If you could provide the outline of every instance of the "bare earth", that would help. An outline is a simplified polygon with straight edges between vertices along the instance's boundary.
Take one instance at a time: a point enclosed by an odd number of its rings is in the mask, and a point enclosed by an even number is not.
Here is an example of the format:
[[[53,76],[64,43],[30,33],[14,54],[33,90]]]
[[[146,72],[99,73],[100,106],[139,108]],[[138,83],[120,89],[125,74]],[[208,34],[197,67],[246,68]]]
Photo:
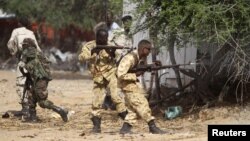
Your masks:
[[[89,78],[88,74],[82,74],[67,72],[58,72],[54,73],[54,80],[51,81],[49,85],[49,99],[53,101],[56,105],[62,106],[70,111],[71,114],[69,122],[65,123],[55,114],[51,111],[42,109],[38,106],[38,115],[41,120],[41,123],[26,123],[15,117],[4,119],[0,118],[0,141],[25,141],[29,140],[38,141],[77,141],[83,140],[118,141],[168,141],[174,140],[175,141],[207,141],[207,124],[250,124],[250,104],[244,108],[236,106],[228,107],[221,107],[205,109],[198,113],[194,114],[187,114],[173,120],[166,120],[161,116],[157,116],[157,124],[163,129],[170,132],[169,134],[161,135],[155,135],[148,133],[148,129],[147,124],[140,119],[133,129],[134,134],[128,135],[120,135],[119,130],[122,125],[122,120],[119,119],[116,112],[107,110],[103,113],[102,128],[102,134],[90,134],[89,131],[91,130],[92,126],[89,113],[91,108],[91,101],[92,95],[91,91],[92,87],[92,82]],[[15,91],[15,71],[0,71],[0,115],[9,110],[20,110],[20,106],[18,103],[18,98]]]

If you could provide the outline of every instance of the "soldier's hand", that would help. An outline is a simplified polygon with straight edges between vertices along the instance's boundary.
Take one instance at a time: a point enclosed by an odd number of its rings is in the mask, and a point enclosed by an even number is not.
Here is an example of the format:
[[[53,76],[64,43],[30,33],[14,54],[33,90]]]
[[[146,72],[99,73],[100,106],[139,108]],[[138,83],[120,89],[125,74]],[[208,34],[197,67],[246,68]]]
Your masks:
[[[18,64],[19,67],[24,68],[25,67],[25,63],[22,61],[21,60]]]
[[[137,71],[136,74],[137,77],[144,74],[144,72],[142,71]]]
[[[99,54],[99,50],[94,48],[94,49],[91,50],[91,55],[95,54],[93,53]]]
[[[18,66],[20,67],[18,67],[23,76],[26,76],[27,78],[28,74],[28,73],[26,69],[22,67]]]
[[[113,49],[106,49],[106,52],[111,56],[109,57],[115,58],[115,50]]]
[[[158,66],[162,66],[162,65],[161,61],[157,60],[153,62],[154,64],[154,65]]]

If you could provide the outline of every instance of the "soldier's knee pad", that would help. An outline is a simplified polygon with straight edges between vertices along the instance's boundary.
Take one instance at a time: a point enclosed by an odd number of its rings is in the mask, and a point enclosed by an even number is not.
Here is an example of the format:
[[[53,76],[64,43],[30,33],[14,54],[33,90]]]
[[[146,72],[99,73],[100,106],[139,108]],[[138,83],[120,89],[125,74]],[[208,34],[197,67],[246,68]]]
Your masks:
[[[40,102],[38,103],[41,108],[44,108],[51,109],[54,104],[52,104],[54,103],[48,100],[40,100],[42,101],[38,101]]]

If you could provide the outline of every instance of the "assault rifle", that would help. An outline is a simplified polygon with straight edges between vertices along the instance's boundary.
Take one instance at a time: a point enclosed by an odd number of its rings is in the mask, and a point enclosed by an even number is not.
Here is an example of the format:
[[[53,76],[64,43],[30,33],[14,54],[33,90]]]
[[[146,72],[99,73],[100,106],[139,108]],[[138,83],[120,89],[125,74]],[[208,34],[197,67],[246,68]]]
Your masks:
[[[24,77],[26,77],[25,83],[24,86],[23,94],[21,99],[21,103],[19,104],[24,104],[24,101],[25,97],[28,97],[27,94],[30,93],[32,84],[32,80],[30,74],[29,73],[25,73],[23,69],[24,68],[19,67],[20,72],[22,73]]]
[[[129,47],[119,46],[105,45],[95,45],[97,46],[93,49],[101,49],[99,50],[104,49],[108,49],[106,48],[111,49],[136,49],[133,47]]]
[[[142,65],[138,65],[137,67],[133,68],[128,71],[130,73],[135,73],[141,71],[145,72],[147,71],[149,72],[163,69],[172,68],[183,66],[188,65],[193,65],[196,63],[187,63],[189,64],[184,64],[168,65],[158,66],[154,64]]]
[[[95,53],[99,53],[99,51],[104,49],[108,52],[110,53],[114,53],[116,51],[114,50],[121,49],[127,49],[128,51],[129,52],[137,48],[133,47],[129,47],[119,46],[105,45],[96,45],[96,47],[91,50],[91,54]]]

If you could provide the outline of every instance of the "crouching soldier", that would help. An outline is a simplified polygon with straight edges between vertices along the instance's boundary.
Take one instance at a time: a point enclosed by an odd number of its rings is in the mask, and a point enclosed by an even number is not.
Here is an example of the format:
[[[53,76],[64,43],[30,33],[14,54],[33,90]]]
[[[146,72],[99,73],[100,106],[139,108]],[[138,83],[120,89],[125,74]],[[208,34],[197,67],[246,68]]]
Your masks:
[[[30,91],[28,94],[29,111],[25,118],[28,121],[36,122],[37,121],[36,108],[36,104],[38,103],[40,107],[50,109],[59,114],[64,122],[68,122],[68,111],[65,110],[59,107],[54,105],[51,101],[47,99],[48,97],[48,92],[47,88],[48,86],[48,82],[52,80],[50,72],[49,63],[47,59],[42,53],[37,51],[36,46],[36,45],[33,39],[29,38],[25,38],[22,44],[23,50],[22,49],[21,60],[20,71],[27,77],[26,84],[26,90]]]

